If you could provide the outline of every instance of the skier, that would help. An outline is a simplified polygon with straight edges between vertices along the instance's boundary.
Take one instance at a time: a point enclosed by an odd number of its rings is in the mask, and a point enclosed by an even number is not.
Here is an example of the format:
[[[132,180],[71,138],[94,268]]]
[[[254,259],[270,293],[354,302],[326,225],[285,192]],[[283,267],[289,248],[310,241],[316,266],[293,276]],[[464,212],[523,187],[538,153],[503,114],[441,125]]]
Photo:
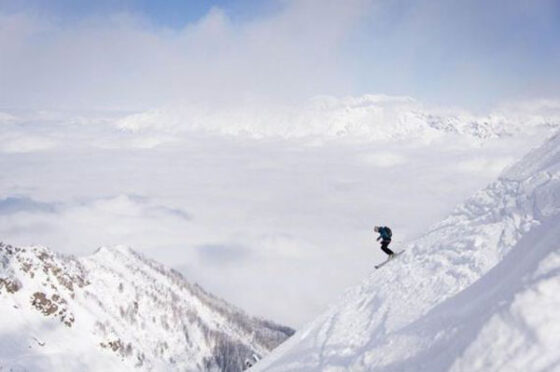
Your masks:
[[[387,254],[389,259],[393,258],[394,256],[394,252],[388,248],[388,246],[391,242],[392,234],[392,232],[390,228],[385,226],[375,226],[374,231],[380,234],[378,238],[376,239],[377,241],[381,240],[381,249]]]

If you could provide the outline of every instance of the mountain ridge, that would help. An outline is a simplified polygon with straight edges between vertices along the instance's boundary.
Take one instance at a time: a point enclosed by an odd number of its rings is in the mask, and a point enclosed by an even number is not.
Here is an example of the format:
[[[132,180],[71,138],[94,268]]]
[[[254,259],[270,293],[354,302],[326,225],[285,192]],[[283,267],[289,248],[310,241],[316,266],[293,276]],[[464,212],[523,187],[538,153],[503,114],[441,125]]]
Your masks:
[[[429,141],[451,135],[457,138],[467,138],[477,143],[496,138],[518,135],[534,135],[543,131],[547,133],[560,126],[560,105],[555,102],[536,102],[532,104],[518,105],[514,108],[498,108],[486,114],[475,114],[456,108],[429,107],[409,96],[370,95],[343,97],[319,96],[299,105],[286,105],[254,102],[217,108],[201,104],[186,103],[170,105],[126,116],[116,121],[115,126],[124,131],[136,133],[161,133],[174,134],[197,131],[207,132],[216,134],[257,138],[281,138],[290,139],[321,138],[325,139],[345,138],[363,141],[374,141],[420,139]]]
[[[12,353],[0,356],[0,366],[8,368],[28,368],[32,370],[49,370],[61,363],[60,359],[75,359],[76,369],[85,367],[79,363],[87,352],[94,361],[85,370],[101,370],[108,367],[118,370],[128,370],[135,367],[139,370],[212,370],[237,371],[244,369],[246,360],[260,358],[292,334],[291,329],[260,318],[248,316],[243,311],[208,293],[198,285],[189,283],[181,274],[144,256],[125,246],[101,247],[90,256],[79,258],[57,254],[42,246],[18,248],[2,243],[0,247],[0,291],[3,312],[21,320],[10,325],[2,323],[2,329],[21,329],[21,334],[11,347]],[[24,350],[33,348],[36,354],[29,356]],[[59,356],[51,358],[54,350],[61,350]],[[80,344],[74,337],[87,339]],[[80,346],[73,351],[76,341]]]

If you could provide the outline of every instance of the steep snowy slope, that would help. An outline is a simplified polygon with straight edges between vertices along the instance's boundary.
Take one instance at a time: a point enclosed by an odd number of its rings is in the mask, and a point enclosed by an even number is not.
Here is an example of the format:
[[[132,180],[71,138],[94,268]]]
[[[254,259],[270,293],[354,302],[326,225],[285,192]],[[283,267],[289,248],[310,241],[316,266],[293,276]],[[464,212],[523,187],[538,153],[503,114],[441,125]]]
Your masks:
[[[478,193],[422,238],[408,245],[406,252],[393,262],[372,273],[361,285],[348,291],[339,302],[293,337],[257,366],[255,370],[278,371],[370,371],[547,371],[560,370],[560,198],[560,135],[557,135],[510,169],[497,181]]]
[[[293,333],[291,329],[262,320],[249,317],[239,310],[207,293],[198,286],[189,284],[181,275],[125,247],[101,248],[92,256],[78,259],[55,254],[42,246],[19,248],[0,243],[0,338],[0,369],[59,370],[64,366],[64,370],[130,370],[133,366],[143,370],[175,370],[188,371],[199,370],[232,371],[242,370],[247,359],[263,356]]]

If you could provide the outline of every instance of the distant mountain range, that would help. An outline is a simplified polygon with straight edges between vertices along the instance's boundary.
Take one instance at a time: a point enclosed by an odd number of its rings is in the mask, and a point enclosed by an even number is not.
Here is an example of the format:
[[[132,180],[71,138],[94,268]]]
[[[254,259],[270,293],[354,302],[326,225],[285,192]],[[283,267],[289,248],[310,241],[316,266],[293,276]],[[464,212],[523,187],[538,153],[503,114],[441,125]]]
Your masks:
[[[381,95],[366,95],[358,97],[337,98],[325,96],[317,97],[301,105],[260,104],[256,103],[213,107],[198,103],[177,104],[126,116],[116,122],[117,127],[127,131],[140,132],[175,133],[193,131],[199,131],[229,135],[238,135],[259,138],[268,137],[291,138],[337,138],[344,137],[370,141],[378,140],[419,138],[429,140],[447,135],[458,135],[480,141],[489,139],[522,134],[529,134],[542,129],[552,129],[560,127],[560,103],[555,101],[538,101],[496,109],[487,114],[476,115],[462,109],[429,107],[411,98]]]

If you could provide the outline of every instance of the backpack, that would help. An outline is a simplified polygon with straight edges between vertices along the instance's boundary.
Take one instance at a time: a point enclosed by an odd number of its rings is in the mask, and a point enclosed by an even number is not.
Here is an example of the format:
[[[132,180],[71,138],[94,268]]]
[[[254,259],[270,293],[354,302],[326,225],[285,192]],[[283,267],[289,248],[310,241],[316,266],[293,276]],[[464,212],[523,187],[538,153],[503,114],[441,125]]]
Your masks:
[[[392,232],[390,228],[388,227],[384,227],[385,234],[383,235],[387,235],[386,236],[389,240],[392,239]]]

